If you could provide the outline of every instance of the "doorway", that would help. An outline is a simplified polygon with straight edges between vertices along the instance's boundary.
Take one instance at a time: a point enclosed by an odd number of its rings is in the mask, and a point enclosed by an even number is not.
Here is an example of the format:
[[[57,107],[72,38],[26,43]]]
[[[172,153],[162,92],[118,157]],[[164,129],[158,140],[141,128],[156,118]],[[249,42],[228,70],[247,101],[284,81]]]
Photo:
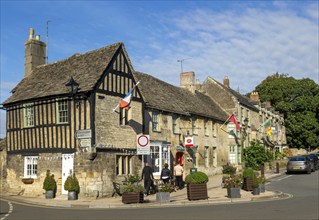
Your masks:
[[[70,154],[62,154],[62,188],[62,194],[68,194],[68,191],[64,190],[64,183],[69,175],[73,174],[74,158],[74,153]]]

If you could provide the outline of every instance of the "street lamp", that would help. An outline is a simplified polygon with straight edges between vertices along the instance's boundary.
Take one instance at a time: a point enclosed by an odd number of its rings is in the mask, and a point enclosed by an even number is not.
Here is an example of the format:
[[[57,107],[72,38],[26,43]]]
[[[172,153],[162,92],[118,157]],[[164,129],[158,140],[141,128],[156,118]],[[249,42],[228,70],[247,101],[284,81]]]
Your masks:
[[[70,79],[65,85],[68,89],[71,96],[73,96],[77,93],[79,85],[73,78],[72,76]]]

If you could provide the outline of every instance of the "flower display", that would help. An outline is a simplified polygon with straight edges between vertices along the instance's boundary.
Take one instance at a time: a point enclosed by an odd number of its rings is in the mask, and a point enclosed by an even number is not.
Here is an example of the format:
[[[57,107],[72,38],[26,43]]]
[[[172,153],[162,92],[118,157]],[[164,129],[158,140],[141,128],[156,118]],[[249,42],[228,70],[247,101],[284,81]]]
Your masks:
[[[243,179],[241,174],[237,175],[230,176],[224,179],[224,187],[227,188],[240,188],[242,187]]]

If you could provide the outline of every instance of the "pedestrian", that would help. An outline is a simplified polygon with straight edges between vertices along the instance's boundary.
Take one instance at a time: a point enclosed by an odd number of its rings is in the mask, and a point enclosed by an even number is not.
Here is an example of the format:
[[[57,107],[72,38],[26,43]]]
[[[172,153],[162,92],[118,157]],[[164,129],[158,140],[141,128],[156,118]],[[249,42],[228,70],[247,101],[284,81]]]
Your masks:
[[[176,162],[176,164],[174,168],[174,175],[176,179],[176,187],[177,185],[178,189],[182,189],[183,188],[182,183],[183,185],[183,171],[184,171],[182,166],[181,166],[179,162]]]
[[[172,177],[172,174],[170,169],[168,169],[168,165],[166,162],[164,165],[164,168],[162,169],[160,179],[164,182],[162,183],[167,184]]]
[[[149,195],[150,187],[153,186],[154,188],[153,178],[154,180],[153,171],[151,167],[150,167],[148,162],[146,162],[144,167],[142,171],[142,181],[144,178],[144,188],[146,192],[146,195]]]

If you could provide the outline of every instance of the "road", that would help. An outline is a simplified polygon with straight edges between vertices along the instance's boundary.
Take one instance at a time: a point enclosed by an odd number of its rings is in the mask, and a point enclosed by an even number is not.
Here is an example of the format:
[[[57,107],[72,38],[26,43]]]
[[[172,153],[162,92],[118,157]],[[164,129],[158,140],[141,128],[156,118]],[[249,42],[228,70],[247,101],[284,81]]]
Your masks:
[[[271,180],[266,186],[268,190],[281,191],[292,195],[292,197],[280,200],[262,201],[214,205],[208,205],[181,207],[149,208],[107,209],[74,209],[52,208],[19,204],[15,202],[1,201],[1,220],[26,219],[39,219],[43,220],[56,219],[143,219],[151,220],[154,219],[246,219],[270,219],[274,220],[279,219],[287,220],[296,219],[300,220],[307,219],[319,219],[319,171],[309,175],[305,174],[297,175],[283,175]]]

